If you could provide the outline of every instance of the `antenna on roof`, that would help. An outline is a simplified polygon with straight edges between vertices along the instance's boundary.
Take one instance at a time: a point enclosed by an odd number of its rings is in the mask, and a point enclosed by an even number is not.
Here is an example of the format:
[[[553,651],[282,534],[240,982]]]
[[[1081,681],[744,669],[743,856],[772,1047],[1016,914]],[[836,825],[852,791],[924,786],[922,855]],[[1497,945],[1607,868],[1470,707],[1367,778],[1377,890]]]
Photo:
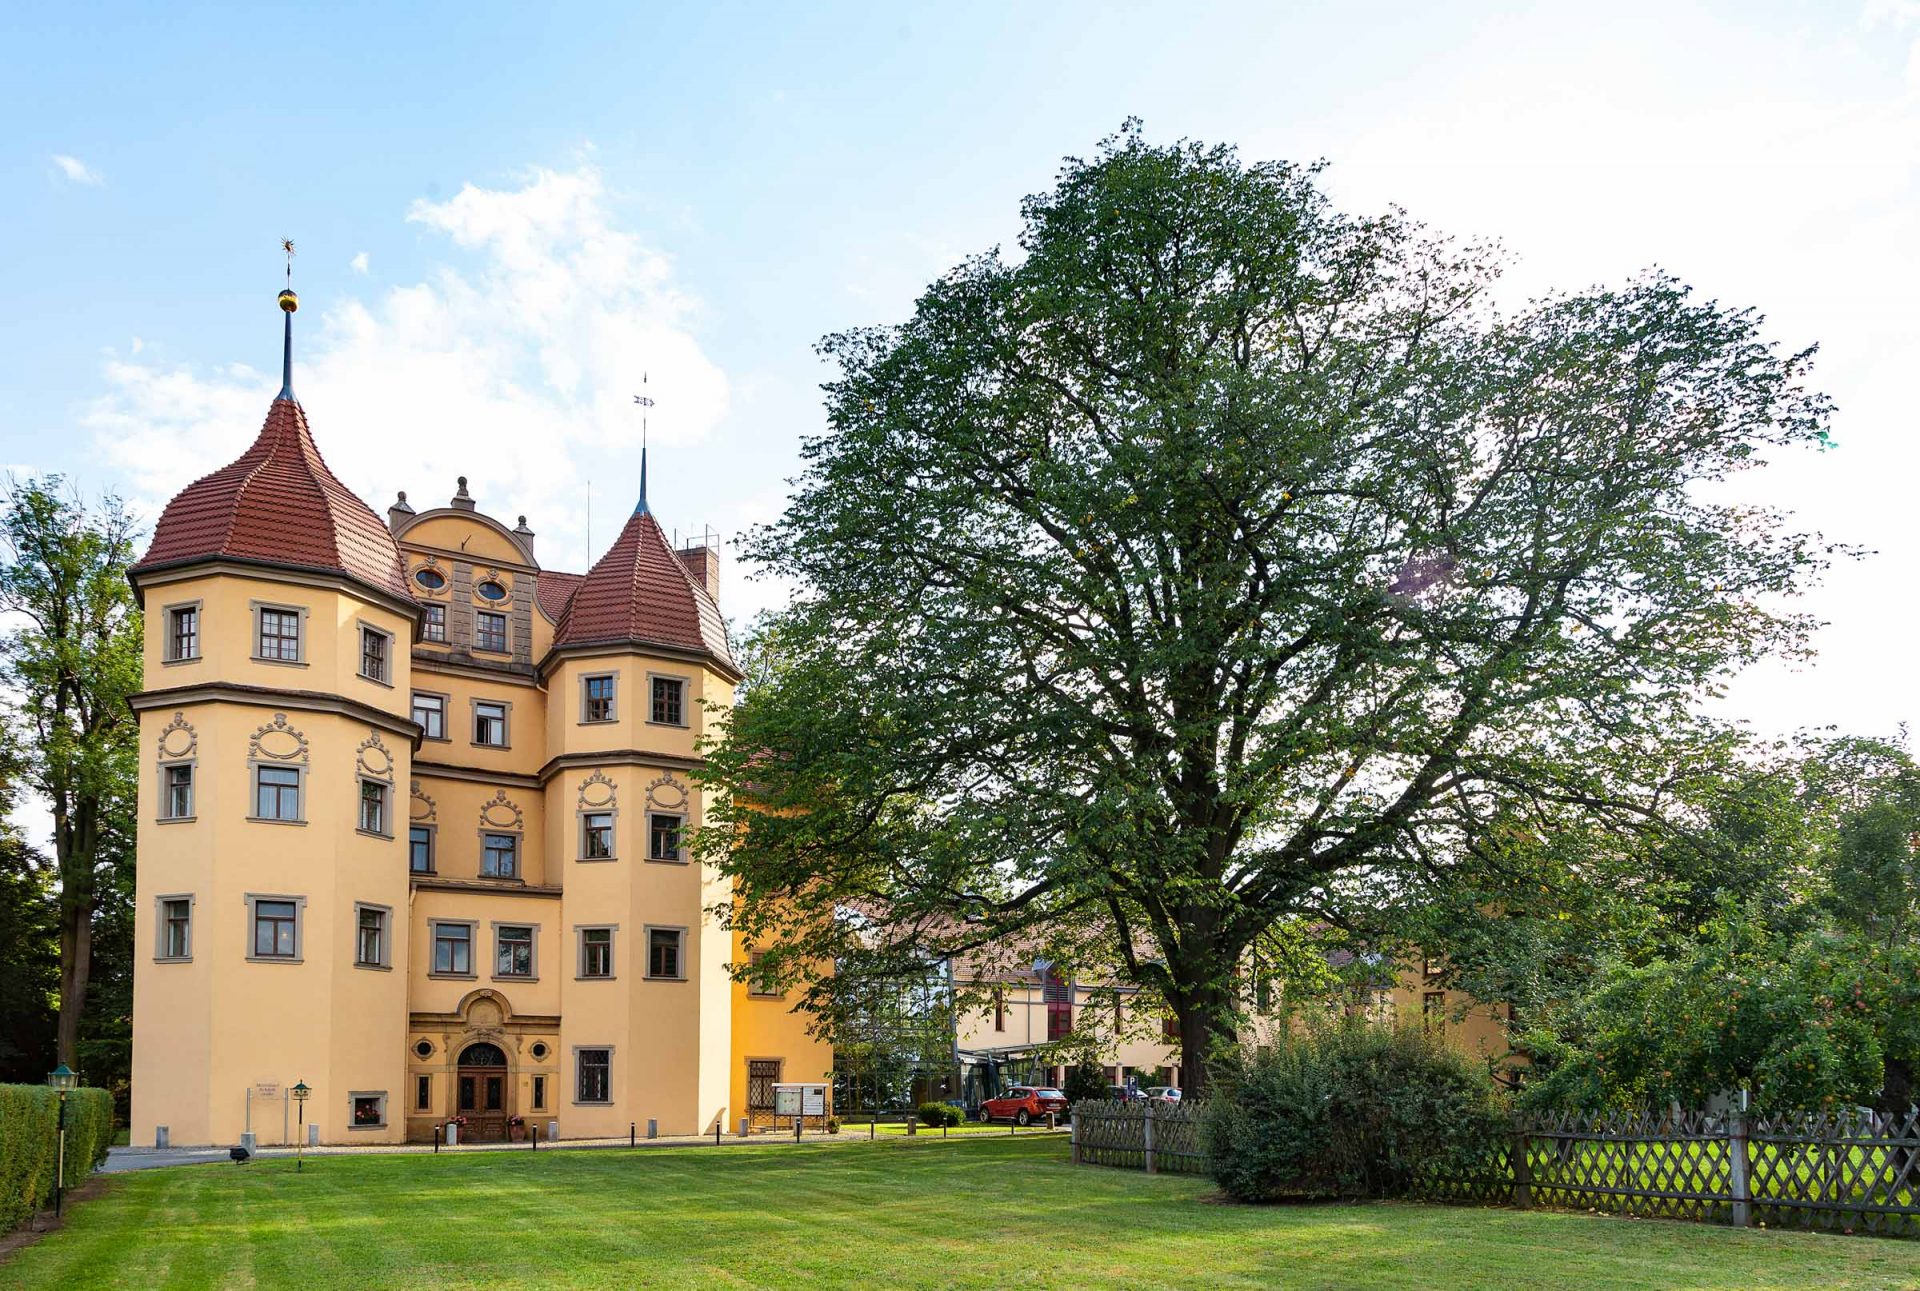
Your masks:
[[[643,409],[643,441],[639,498],[635,510],[635,514],[644,514],[649,512],[647,493],[647,430],[648,416],[646,410],[654,406],[654,401],[644,393],[634,396],[634,403]],[[643,371],[643,392],[649,376]]]

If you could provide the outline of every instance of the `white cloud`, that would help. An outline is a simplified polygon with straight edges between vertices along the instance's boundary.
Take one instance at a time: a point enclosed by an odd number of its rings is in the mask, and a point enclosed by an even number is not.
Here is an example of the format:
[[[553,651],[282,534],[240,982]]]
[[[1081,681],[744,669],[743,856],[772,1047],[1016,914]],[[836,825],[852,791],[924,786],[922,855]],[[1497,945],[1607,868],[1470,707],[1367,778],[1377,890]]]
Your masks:
[[[361,251],[354,256],[349,263],[351,268],[359,274],[366,274],[369,270],[369,256],[367,252]]]
[[[98,186],[104,183],[103,176],[78,158],[68,155],[56,154],[50,157],[55,166],[68,181],[78,184],[93,186]]]
[[[655,444],[686,444],[706,436],[728,407],[728,382],[691,333],[696,303],[673,286],[669,259],[614,222],[598,170],[586,165],[572,171],[534,170],[516,189],[467,186],[446,202],[416,201],[405,219],[446,237],[458,251],[421,281],[365,298],[314,301],[296,318],[294,386],[312,421],[318,445],[337,474],[380,512],[402,488],[417,508],[441,505],[463,473],[482,509],[507,521],[524,512],[540,536],[537,551],[553,567],[579,569],[585,536],[584,481],[589,472],[599,486],[595,540],[603,548],[638,479],[639,428],[630,399],[643,370],[650,372]],[[237,456],[257,432],[276,387],[278,320],[263,309],[259,366],[238,364],[213,372],[114,358],[106,366],[107,391],[83,413],[101,451],[126,474],[131,497],[152,514],[185,483]]]

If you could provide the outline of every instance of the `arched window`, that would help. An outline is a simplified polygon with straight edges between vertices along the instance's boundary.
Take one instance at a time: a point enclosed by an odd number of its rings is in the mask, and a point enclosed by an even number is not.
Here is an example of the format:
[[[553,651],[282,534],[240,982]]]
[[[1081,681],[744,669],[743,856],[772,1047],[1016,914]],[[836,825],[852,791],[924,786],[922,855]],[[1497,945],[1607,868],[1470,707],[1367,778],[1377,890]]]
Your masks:
[[[505,1054],[496,1046],[490,1043],[482,1042],[470,1045],[460,1054],[459,1066],[507,1066]]]

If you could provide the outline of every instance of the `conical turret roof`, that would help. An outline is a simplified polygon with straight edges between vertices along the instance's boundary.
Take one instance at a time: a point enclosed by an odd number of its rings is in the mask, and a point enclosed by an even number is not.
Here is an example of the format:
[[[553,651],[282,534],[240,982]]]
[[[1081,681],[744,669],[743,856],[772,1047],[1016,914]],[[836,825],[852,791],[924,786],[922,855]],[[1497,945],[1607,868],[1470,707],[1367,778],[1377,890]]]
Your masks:
[[[340,574],[390,596],[410,601],[401,556],[386,525],[330,471],[316,447],[303,409],[294,399],[275,398],[258,437],[237,460],[187,486],[163,511],[146,554],[133,568],[133,575],[204,560],[223,559]]]
[[[704,654],[735,676],[739,670],[732,657],[721,613],[706,589],[695,582],[649,511],[636,509],[609,550],[575,586],[556,624],[554,647],[621,644],[654,645]]]

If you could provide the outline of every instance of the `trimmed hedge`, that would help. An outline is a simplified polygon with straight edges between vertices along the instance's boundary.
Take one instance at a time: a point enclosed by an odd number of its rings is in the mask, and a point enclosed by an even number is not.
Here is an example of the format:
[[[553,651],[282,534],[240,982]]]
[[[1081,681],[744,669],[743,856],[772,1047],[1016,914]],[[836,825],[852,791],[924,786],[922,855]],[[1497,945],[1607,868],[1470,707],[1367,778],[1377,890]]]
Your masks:
[[[958,1126],[964,1120],[964,1112],[959,1108],[946,1103],[929,1101],[920,1104],[916,1110],[917,1118],[922,1125],[932,1128],[939,1128],[949,1126]]]
[[[58,1154],[58,1098],[54,1091],[43,1085],[0,1084],[0,1233],[9,1231],[35,1211],[52,1203]],[[96,1088],[79,1088],[68,1095],[66,1117],[67,1151],[66,1183],[70,1187],[78,1185],[105,1159],[113,1136],[113,1106],[111,1092]]]

